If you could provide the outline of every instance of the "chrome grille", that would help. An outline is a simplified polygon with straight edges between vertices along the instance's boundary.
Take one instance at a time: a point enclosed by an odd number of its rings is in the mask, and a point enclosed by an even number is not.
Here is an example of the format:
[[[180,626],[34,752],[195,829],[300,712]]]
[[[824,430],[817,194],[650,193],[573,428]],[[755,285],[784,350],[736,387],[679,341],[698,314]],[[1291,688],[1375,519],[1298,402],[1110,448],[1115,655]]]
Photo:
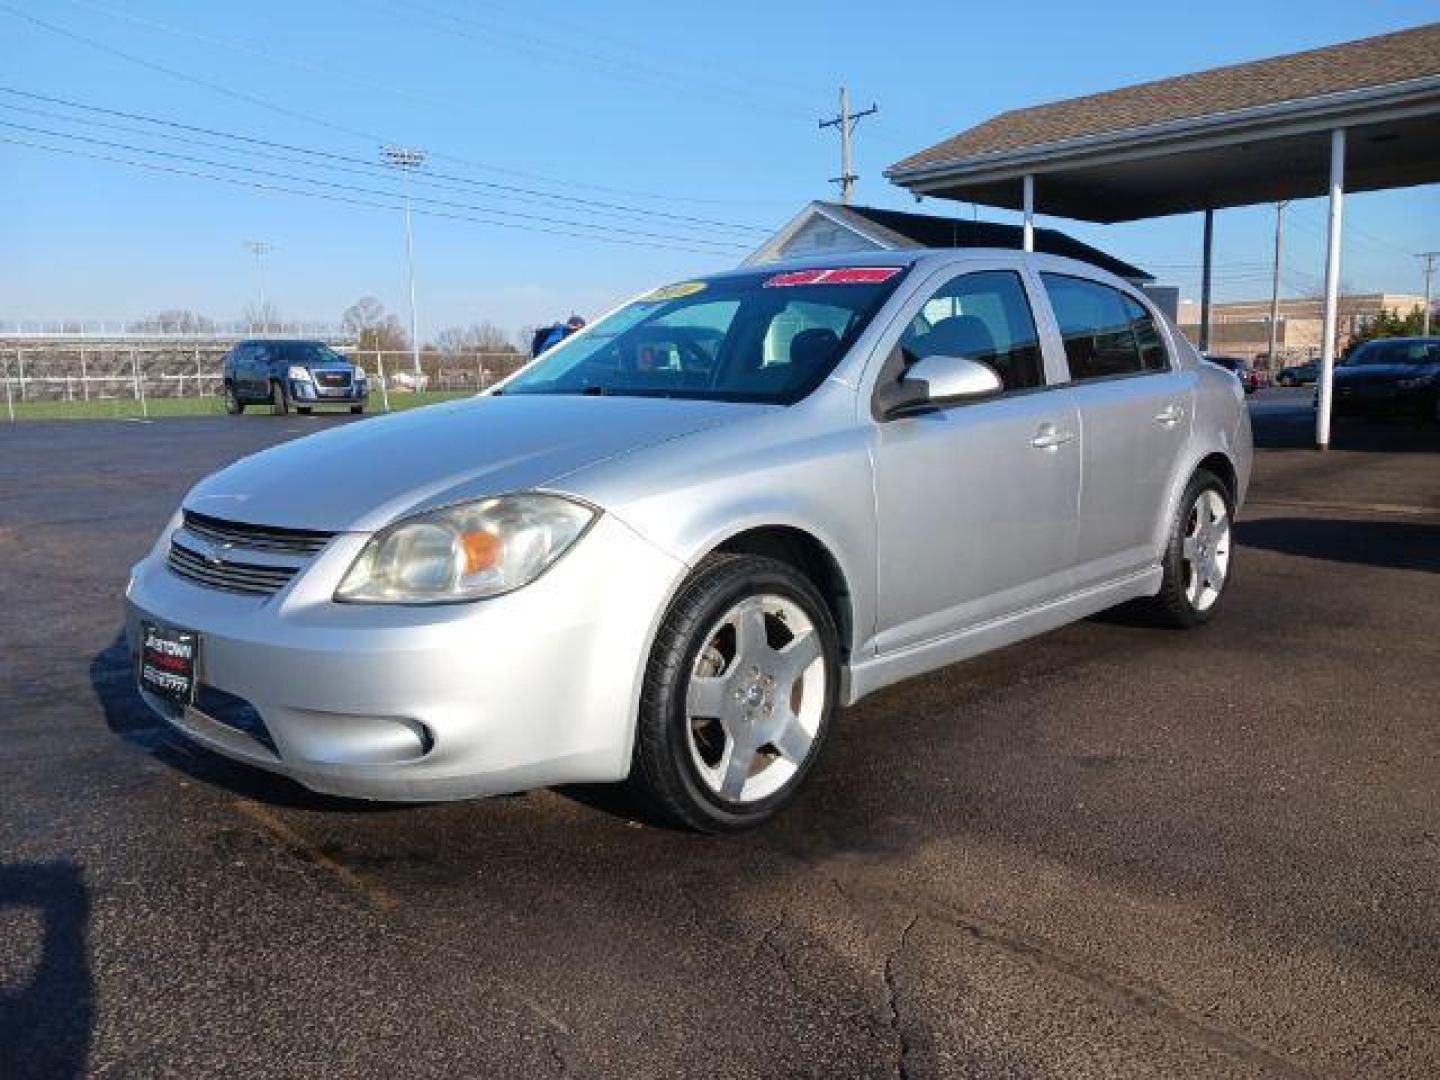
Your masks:
[[[280,590],[297,574],[301,567],[263,564],[235,561],[226,556],[222,558],[207,558],[204,554],[187,547],[177,538],[172,538],[167,560],[168,568],[178,576],[212,588],[258,596],[269,596]]]
[[[276,553],[312,555],[318,553],[332,537],[334,533],[253,525],[222,520],[185,510],[184,526],[187,531],[200,538],[218,545],[230,544],[237,548]]]

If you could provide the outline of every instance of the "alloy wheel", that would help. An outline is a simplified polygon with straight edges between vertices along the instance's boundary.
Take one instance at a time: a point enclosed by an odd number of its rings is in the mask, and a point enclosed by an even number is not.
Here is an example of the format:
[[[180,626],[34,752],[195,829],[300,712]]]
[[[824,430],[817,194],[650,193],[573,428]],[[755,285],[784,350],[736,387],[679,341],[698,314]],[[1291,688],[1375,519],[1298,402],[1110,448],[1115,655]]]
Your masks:
[[[1184,581],[1185,597],[1197,612],[1207,612],[1219,598],[1227,577],[1231,551],[1231,526],[1229,513],[1223,498],[1214,488],[1206,488],[1200,492],[1187,516],[1181,554],[1185,574]]]
[[[691,671],[685,703],[687,739],[691,760],[702,782],[718,797],[732,803],[753,803],[775,794],[798,772],[814,745],[825,710],[827,670],[818,630],[799,605],[780,595],[764,594],[745,598],[732,606],[707,632]]]

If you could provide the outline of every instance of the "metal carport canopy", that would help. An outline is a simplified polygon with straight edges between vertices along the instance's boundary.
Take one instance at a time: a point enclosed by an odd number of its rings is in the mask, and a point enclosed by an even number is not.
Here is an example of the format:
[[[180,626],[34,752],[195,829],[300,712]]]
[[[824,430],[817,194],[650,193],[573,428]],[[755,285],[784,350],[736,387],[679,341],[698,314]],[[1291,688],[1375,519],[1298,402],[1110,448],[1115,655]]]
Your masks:
[[[1211,219],[1214,209],[1329,194],[1331,198],[1323,367],[1316,441],[1328,445],[1343,190],[1379,190],[1440,181],[1440,22],[1379,37],[1197,73],[1002,114],[893,165],[885,175],[913,193],[1023,210],[1028,234],[1035,211],[1105,224],[1201,210],[1206,214],[1204,305],[1208,309]],[[1208,327],[1208,311],[1202,317],[1202,335]]]

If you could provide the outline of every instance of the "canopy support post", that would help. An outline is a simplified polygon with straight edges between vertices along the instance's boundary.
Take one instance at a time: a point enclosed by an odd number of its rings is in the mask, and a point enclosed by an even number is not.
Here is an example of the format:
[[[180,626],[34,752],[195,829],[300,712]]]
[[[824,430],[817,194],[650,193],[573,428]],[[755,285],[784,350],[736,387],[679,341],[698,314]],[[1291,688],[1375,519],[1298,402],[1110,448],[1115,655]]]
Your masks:
[[[1207,207],[1204,212],[1203,225],[1201,299],[1201,308],[1199,332],[1199,348],[1203,353],[1210,348],[1212,295],[1213,249],[1213,232],[1214,210]]]
[[[1026,173],[1023,177],[1023,251],[1028,252],[1034,252],[1034,175]]]
[[[1340,277],[1346,136],[1345,129],[1337,127],[1331,134],[1329,205],[1321,370],[1319,378],[1316,418],[1316,441],[1319,449],[1328,450],[1330,441],[1334,364],[1336,349],[1339,281]]]

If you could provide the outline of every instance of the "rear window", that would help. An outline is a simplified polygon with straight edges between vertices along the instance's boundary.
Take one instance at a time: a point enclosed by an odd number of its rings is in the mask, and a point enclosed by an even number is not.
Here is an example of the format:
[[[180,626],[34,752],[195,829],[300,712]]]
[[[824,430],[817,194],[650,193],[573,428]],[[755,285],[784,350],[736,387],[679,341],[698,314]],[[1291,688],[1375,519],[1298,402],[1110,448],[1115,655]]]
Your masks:
[[[1169,359],[1161,334],[1148,310],[1133,298],[1112,287],[1088,279],[1042,272],[1041,277],[1055,313],[1064,343],[1071,378],[1078,381],[1169,370]]]
[[[837,267],[804,271],[762,272],[676,283],[643,296],[548,351],[504,385],[504,394],[580,394],[704,398],[789,404],[806,395],[825,379],[903,278],[905,267]]]

